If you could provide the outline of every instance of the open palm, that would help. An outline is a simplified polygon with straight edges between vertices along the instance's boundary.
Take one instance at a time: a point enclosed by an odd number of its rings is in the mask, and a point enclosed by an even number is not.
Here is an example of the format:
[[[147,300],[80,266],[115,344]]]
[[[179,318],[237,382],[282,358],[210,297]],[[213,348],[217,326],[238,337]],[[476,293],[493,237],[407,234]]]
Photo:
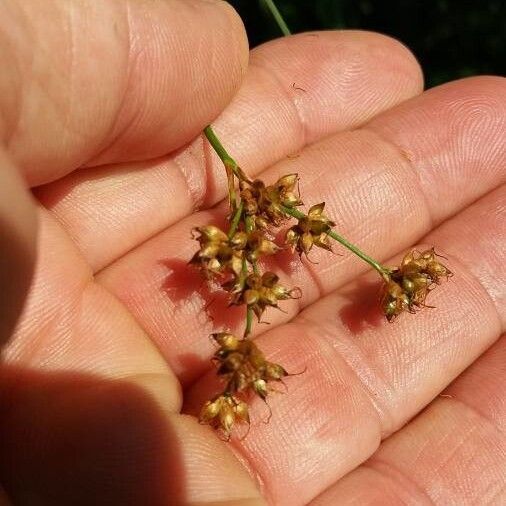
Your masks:
[[[13,324],[32,263],[35,213],[39,219],[34,280],[16,330],[4,348],[0,384],[0,478],[6,496],[16,505],[117,504],[125,505],[214,504],[334,505],[339,504],[504,504],[506,500],[506,340],[500,336],[504,326],[505,237],[506,79],[491,77],[468,78],[422,93],[422,74],[413,56],[398,41],[366,32],[317,32],[275,40],[248,53],[244,32],[236,15],[224,2],[176,0],[169,2],[20,2],[9,0],[0,7],[0,60],[7,71],[0,75],[0,130],[3,140],[0,216],[3,232],[4,328]],[[286,253],[274,267],[288,286],[301,286],[304,298],[282,304],[285,312],[267,311],[268,326],[254,326],[264,354],[293,372],[308,370],[287,380],[288,393],[271,396],[272,419],[265,425],[265,405],[254,403],[249,437],[226,444],[188,413],[193,413],[216,387],[210,362],[212,330],[242,329],[243,310],[228,309],[222,295],[210,293],[186,264],[196,249],[190,228],[224,219],[226,180],[221,164],[199,132],[210,122],[244,170],[269,182],[286,173],[299,173],[303,200],[309,204],[323,201],[341,233],[388,265],[414,244],[433,245],[448,258],[454,277],[429,296],[433,308],[386,323],[377,308],[377,280],[355,256],[336,247],[336,254],[315,251],[310,264]],[[27,199],[20,177],[33,188],[34,202]]]

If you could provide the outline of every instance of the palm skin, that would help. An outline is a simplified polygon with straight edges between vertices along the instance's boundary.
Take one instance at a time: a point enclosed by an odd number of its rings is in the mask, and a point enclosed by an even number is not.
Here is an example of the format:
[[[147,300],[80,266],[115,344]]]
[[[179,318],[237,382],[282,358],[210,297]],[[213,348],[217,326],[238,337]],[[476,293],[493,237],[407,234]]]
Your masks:
[[[239,19],[222,1],[81,4],[8,1],[2,6],[0,58],[15,71],[0,76],[0,113],[3,139],[0,210],[4,261],[0,271],[6,301],[2,305],[2,336],[7,336],[19,312],[35,261],[34,276],[22,315],[2,354],[0,478],[8,504],[264,504],[503,504],[506,500],[506,425],[504,311],[504,248],[506,80],[492,77],[465,79],[422,93],[421,73],[412,55],[398,43],[383,36],[361,32],[312,33],[276,40],[252,51],[247,64],[247,45]],[[268,312],[269,327],[255,326],[258,342],[268,357],[304,374],[288,379],[288,393],[273,396],[271,423],[263,424],[264,406],[255,403],[249,437],[224,444],[212,431],[181,411],[192,414],[214,389],[209,332],[227,327],[241,332],[242,310],[225,310],[185,266],[196,247],[189,236],[191,227],[224,219],[226,186],[222,166],[198,133],[210,122],[245,171],[270,181],[285,173],[299,172],[304,202],[324,202],[340,233],[389,264],[414,244],[436,245],[456,275],[429,296],[434,309],[400,317],[393,325],[381,320],[377,306],[377,280],[356,257],[335,247],[340,256],[316,251],[312,264],[284,255],[275,267],[287,286],[301,286],[305,297],[282,305],[286,312]],[[21,178],[33,189],[34,201],[28,200]]]

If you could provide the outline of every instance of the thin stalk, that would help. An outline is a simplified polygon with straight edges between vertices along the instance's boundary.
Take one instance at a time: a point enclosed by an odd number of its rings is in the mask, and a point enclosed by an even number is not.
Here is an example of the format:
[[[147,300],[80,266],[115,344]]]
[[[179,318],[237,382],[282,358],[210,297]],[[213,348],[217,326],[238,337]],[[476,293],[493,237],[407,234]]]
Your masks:
[[[244,208],[244,204],[242,200],[235,211],[235,212],[233,216],[228,234],[228,238],[231,239],[237,230],[242,214]]]
[[[275,4],[273,0],[264,0],[265,5],[266,5],[284,36],[292,35],[289,29],[280,12]]]
[[[252,217],[247,215],[245,218],[245,225],[246,231],[247,233],[251,233],[254,229],[254,223]],[[256,260],[252,260],[251,263],[253,270],[254,273],[257,274],[259,273],[259,269]]]
[[[251,333],[253,320],[253,311],[251,307],[247,305],[246,316],[246,324],[244,332],[244,338],[245,338]]]
[[[224,164],[227,170],[231,170],[236,177],[241,181],[249,181],[248,179],[239,167],[237,163],[230,155],[223,146],[210,125],[209,125],[204,129],[204,133],[209,142]]]
[[[377,271],[378,271],[381,276],[384,277],[390,273],[390,271],[375,260],[363,252],[356,246],[351,243],[343,237],[335,232],[334,230],[330,230],[328,234],[330,237],[337,241],[348,249],[354,253],[360,258],[366,262]]]
[[[234,175],[232,171],[228,165],[225,165],[226,172],[228,183],[229,204],[231,211],[234,212],[237,208],[237,204],[235,188],[235,180]]]
[[[223,146],[210,125],[204,129],[204,133],[213,148],[222,161],[226,169],[229,189],[229,195],[231,211],[234,212],[228,235],[229,239],[235,234],[243,214],[244,206],[244,202],[241,200],[234,213],[235,200],[235,190],[232,173],[241,181],[251,182],[249,180],[239,167],[236,161],[230,155]],[[244,333],[245,339],[251,332],[253,321],[253,310],[247,305],[246,314],[246,323]],[[243,286],[247,276],[247,262],[244,258],[241,275],[239,282]],[[245,221],[246,231],[250,231],[251,227],[251,219],[246,216]],[[256,263],[252,263],[253,270],[257,273],[257,269]]]
[[[385,268],[378,262],[366,254],[353,244],[333,230],[328,231],[329,236],[351,251],[377,271],[384,278],[390,274],[389,269]],[[307,218],[306,214],[296,209],[283,206],[279,207],[284,213],[297,219]]]
[[[244,339],[251,333],[253,321],[253,310],[250,306],[246,306],[246,324],[244,332]],[[251,216],[246,215],[244,219],[245,227],[247,233],[253,232],[254,228],[254,223]],[[257,262],[252,260],[250,263],[255,274],[259,273]],[[246,260],[244,260],[243,267],[243,271],[246,276],[247,273],[247,265]]]
[[[253,320],[253,311],[250,306],[246,306],[246,321],[245,328],[243,336],[245,338],[251,333]],[[245,288],[244,287],[248,272],[247,261],[244,257],[243,261],[240,281],[241,289]]]
[[[226,168],[229,190],[229,197],[231,210],[233,211],[236,204],[235,189],[230,172],[237,177],[239,181],[251,182],[242,171],[235,160],[229,154],[221,143],[210,125],[204,129],[204,133],[213,148],[222,161]],[[277,8],[273,0],[264,0],[266,6],[273,16],[280,29],[284,36],[292,35],[281,14]],[[234,214],[228,236],[229,238],[233,236],[241,219],[244,207],[244,203],[241,201]],[[253,311],[251,307],[247,306],[246,313],[246,323],[244,333],[244,339],[251,333],[253,321]],[[254,228],[254,223],[250,216],[245,216],[245,223],[246,232],[251,232]],[[244,284],[247,274],[247,264],[244,259],[240,282]],[[255,275],[259,272],[257,262],[253,261],[251,264]]]

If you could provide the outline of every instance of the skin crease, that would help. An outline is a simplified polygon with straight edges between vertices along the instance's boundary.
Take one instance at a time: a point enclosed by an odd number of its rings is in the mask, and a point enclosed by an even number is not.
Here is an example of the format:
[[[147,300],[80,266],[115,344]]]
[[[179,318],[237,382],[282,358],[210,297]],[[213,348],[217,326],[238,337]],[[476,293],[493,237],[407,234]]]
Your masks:
[[[0,73],[0,199],[2,310],[3,363],[0,369],[0,483],[9,501],[16,505],[93,504],[243,504],[503,504],[506,500],[505,394],[504,288],[506,79],[479,76],[422,92],[421,72],[413,56],[399,43],[381,35],[353,31],[303,34],[267,43],[249,54],[242,24],[232,9],[221,1],[52,2],[7,0],[0,8],[0,62],[13,71]],[[410,246],[434,246],[446,256],[454,277],[429,295],[435,308],[386,324],[377,312],[377,279],[356,258],[336,246],[339,256],[315,252],[315,264],[295,262],[286,255],[275,267],[285,284],[301,286],[305,298],[282,305],[288,314],[268,312],[269,327],[255,326],[255,337],[268,358],[294,372],[308,370],[287,380],[288,394],[271,396],[272,420],[266,426],[264,404],[254,403],[249,437],[226,444],[191,416],[216,386],[208,359],[213,349],[207,336],[217,326],[242,328],[243,315],[232,311],[211,323],[202,310],[207,301],[185,265],[195,248],[188,235],[193,226],[223,219],[226,187],[221,164],[198,134],[209,122],[246,171],[270,181],[287,172],[300,172],[302,197],[307,204],[323,201],[341,233],[381,260],[393,265]]]

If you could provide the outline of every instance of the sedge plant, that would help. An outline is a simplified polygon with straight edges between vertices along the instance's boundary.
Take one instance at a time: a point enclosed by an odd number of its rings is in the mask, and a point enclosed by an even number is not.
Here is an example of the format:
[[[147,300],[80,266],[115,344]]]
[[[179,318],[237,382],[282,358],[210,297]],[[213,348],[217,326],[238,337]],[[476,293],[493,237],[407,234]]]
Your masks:
[[[282,365],[269,361],[251,338],[252,327],[255,319],[260,322],[268,308],[278,308],[281,301],[301,297],[301,289],[284,286],[274,272],[262,270],[259,260],[263,257],[275,255],[288,247],[300,257],[309,255],[314,247],[332,251],[331,241],[336,241],[374,269],[382,280],[382,290],[379,302],[381,310],[389,322],[393,322],[401,313],[416,313],[427,306],[426,299],[429,293],[453,273],[440,261],[433,248],[422,251],[413,250],[405,254],[399,266],[391,268],[383,265],[350,242],[336,231],[334,221],[326,215],[324,202],[311,205],[305,213],[302,209],[303,203],[298,192],[299,178],[296,173],[286,174],[270,185],[260,179],[250,179],[224,147],[210,125],[203,130],[206,138],[223,163],[228,182],[228,196],[229,210],[227,231],[211,224],[194,229],[194,237],[200,245],[190,262],[206,279],[219,282],[222,289],[228,292],[230,304],[245,307],[244,331],[241,337],[226,331],[217,332],[211,336],[217,347],[212,359],[223,387],[222,391],[206,402],[200,412],[200,422],[208,424],[220,431],[227,440],[236,424],[250,424],[249,401],[256,396],[266,402],[274,382],[282,382],[289,374]],[[290,33],[272,0],[264,0],[285,35]],[[277,244],[273,239],[277,230],[290,222],[290,226],[286,229],[283,244]]]

